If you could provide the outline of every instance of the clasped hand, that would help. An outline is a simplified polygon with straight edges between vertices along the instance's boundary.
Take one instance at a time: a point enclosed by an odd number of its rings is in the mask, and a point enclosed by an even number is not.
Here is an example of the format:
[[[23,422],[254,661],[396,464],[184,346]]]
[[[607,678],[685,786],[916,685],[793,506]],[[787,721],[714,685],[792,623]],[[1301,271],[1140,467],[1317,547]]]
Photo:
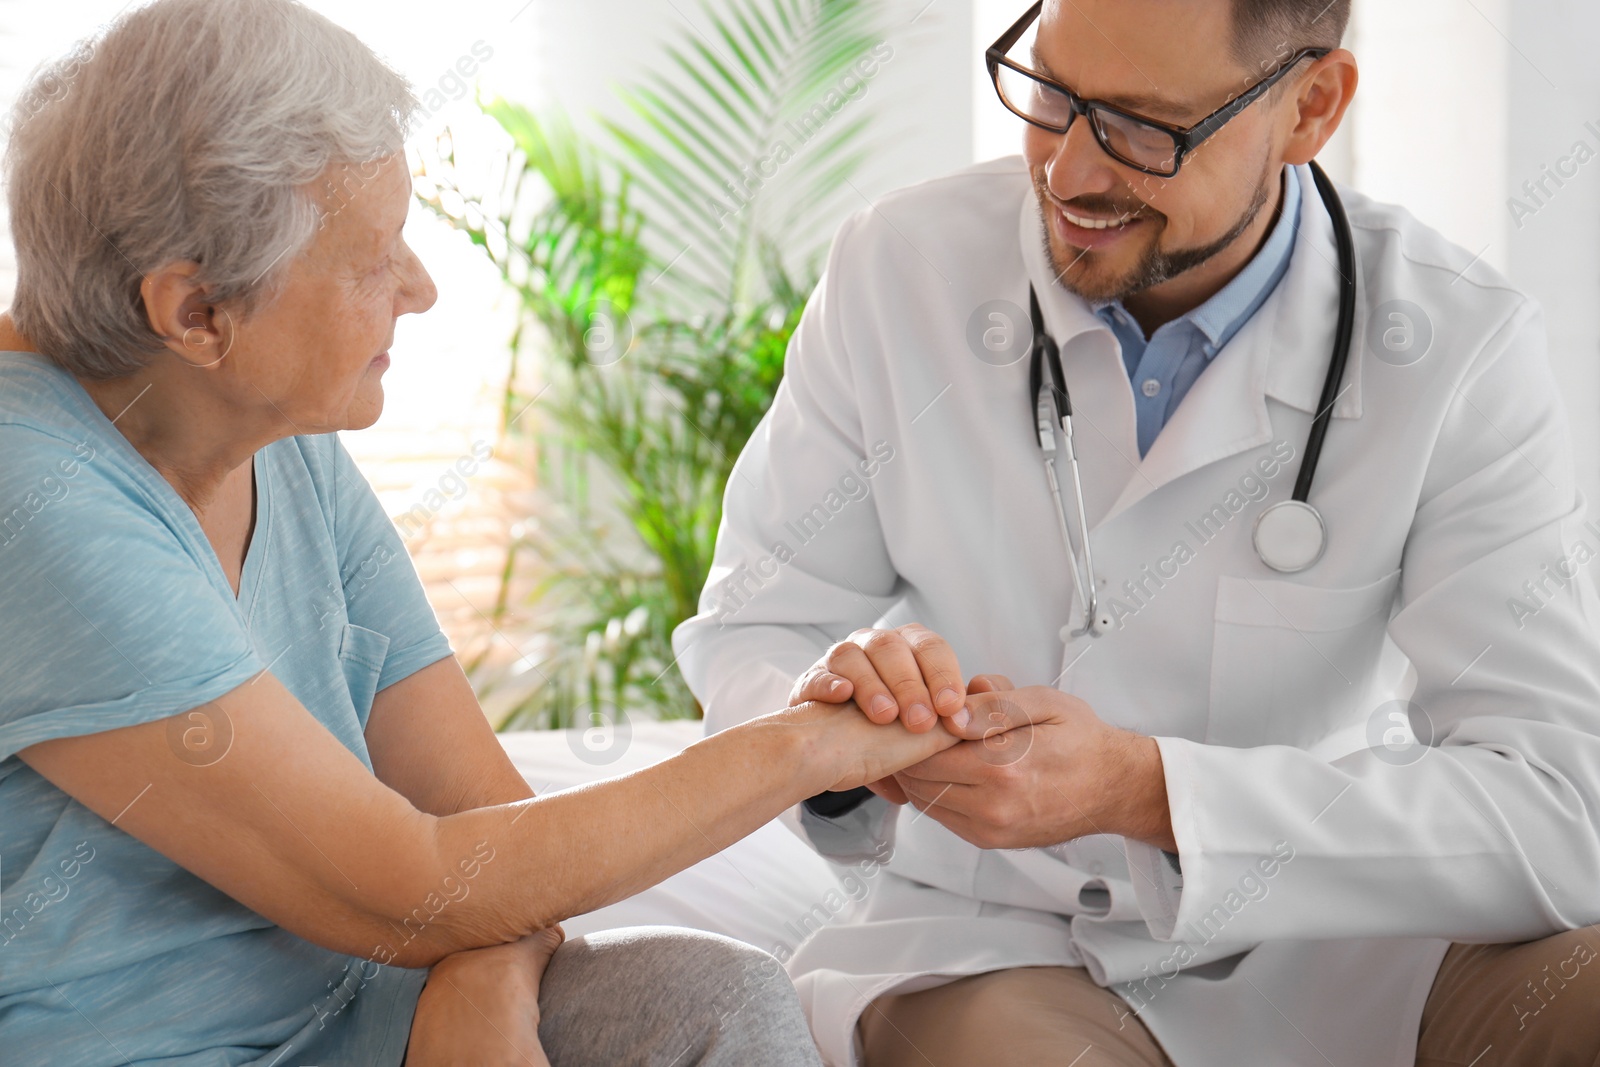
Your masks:
[[[949,643],[925,627],[914,624],[891,630],[862,629],[835,645],[795,683],[790,703],[854,701],[871,721],[884,726],[900,719],[911,732],[925,732],[940,725],[963,741],[868,787],[894,804],[909,804],[980,849],[1008,849],[1051,845],[1092,834],[1116,834],[1175,850],[1159,749],[1154,739],[1106,724],[1084,701],[1045,685],[1018,689],[1002,674],[980,674],[965,682]]]

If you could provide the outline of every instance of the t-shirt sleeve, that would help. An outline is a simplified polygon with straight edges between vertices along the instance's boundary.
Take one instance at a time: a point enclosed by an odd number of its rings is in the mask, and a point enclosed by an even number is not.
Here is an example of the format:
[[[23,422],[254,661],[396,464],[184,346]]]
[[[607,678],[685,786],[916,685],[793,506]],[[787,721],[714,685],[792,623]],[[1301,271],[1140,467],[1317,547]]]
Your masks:
[[[263,670],[236,602],[203,535],[163,516],[151,488],[116,463],[103,447],[87,441],[75,444],[23,425],[0,426],[0,627],[0,761],[42,740],[83,735],[168,717],[198,707],[237,688]]]
[[[384,634],[390,639],[377,685],[379,691],[452,654],[452,650],[396,527],[385,512],[378,497],[341,442],[335,437],[334,529],[349,621],[355,625]]]

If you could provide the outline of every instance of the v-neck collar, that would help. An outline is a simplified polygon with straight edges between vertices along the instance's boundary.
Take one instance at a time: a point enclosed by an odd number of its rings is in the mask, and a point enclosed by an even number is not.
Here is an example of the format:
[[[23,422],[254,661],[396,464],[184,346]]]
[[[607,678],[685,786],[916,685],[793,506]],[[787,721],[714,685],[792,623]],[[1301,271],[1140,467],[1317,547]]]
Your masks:
[[[59,375],[66,383],[85,418],[100,430],[100,436],[127,461],[131,472],[153,496],[164,500],[192,542],[191,549],[204,559],[210,579],[229,602],[234,603],[248,626],[269,550],[272,512],[271,469],[265,453],[276,441],[257,450],[252,458],[255,520],[241,569],[239,592],[235,594],[216,551],[200,524],[198,518],[174,487],[132,444],[98,406],[76,378],[44,356],[26,352],[44,369]]]
[[[255,519],[241,570],[239,592],[236,600],[247,621],[251,618],[256,593],[270,548],[271,514],[271,476],[266,454],[270,444],[257,450],[253,457],[254,507]]]

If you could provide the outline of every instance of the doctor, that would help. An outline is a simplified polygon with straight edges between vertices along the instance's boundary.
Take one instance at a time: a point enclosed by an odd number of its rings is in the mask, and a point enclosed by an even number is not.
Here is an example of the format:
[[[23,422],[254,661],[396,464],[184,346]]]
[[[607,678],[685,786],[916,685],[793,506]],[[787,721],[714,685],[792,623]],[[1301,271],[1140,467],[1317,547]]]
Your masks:
[[[873,718],[931,730],[944,715],[993,730],[857,794],[814,797],[789,817],[824,856],[883,872],[852,914],[820,915],[789,964],[828,1064],[1408,1065],[1592,1064],[1600,1038],[1600,609],[1587,565],[1600,551],[1600,528],[1586,524],[1537,307],[1495,272],[1398,209],[1323,185],[1311,162],[1339,125],[1358,83],[1354,57],[1340,47],[1348,0],[1054,0],[1033,7],[989,53],[1001,99],[1026,122],[1023,153],[893,193],[844,223],[791,347],[779,395],[736,466],[703,610],[674,635],[680,662],[715,731],[790,699],[856,700]]]

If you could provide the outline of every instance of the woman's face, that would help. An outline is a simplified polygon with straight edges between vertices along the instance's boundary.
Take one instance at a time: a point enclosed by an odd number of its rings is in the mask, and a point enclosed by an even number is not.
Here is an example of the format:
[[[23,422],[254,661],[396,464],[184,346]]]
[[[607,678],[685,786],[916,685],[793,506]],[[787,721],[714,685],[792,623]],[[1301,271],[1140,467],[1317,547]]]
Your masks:
[[[292,433],[315,433],[364,428],[376,422],[383,405],[382,379],[398,316],[428,310],[438,293],[425,268],[400,235],[410,207],[412,183],[402,155],[366,164],[333,167],[316,190],[321,225],[309,249],[293,261],[282,295],[237,323],[227,360],[236,383],[241,378],[255,395],[241,398],[247,403],[266,401],[292,425]]]

